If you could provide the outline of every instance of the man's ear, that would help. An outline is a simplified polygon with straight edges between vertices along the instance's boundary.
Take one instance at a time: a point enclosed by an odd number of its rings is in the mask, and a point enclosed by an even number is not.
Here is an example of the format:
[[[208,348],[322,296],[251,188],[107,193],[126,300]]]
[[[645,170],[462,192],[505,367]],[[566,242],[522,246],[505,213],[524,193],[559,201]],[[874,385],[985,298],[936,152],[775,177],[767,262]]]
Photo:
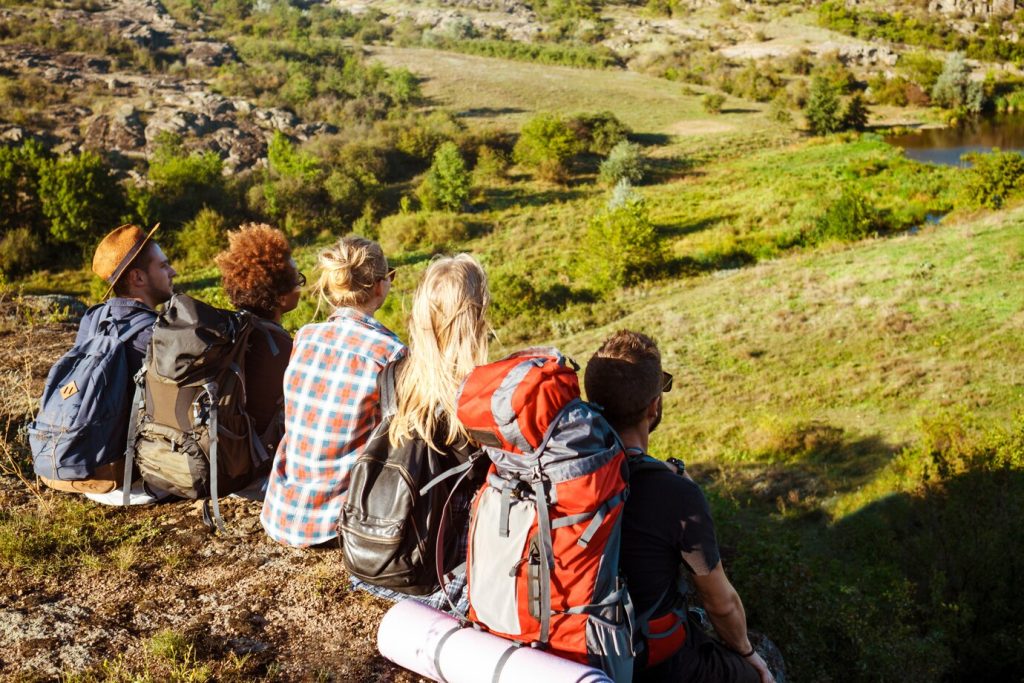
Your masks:
[[[125,276],[127,279],[127,283],[130,288],[136,289],[144,287],[146,284],[146,274],[141,268],[132,268],[127,271]]]
[[[662,399],[662,396],[659,394],[647,407],[645,415],[649,421],[653,421],[657,418],[659,411],[659,403]]]

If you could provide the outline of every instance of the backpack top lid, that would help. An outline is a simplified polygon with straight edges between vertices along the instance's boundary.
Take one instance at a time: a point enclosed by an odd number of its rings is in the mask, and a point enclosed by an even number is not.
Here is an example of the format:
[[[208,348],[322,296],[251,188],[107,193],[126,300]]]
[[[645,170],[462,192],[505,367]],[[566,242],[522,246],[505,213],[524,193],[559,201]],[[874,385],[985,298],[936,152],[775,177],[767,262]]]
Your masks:
[[[457,417],[479,443],[516,454],[532,454],[541,443],[551,423],[565,406],[580,397],[576,363],[553,348],[534,347],[513,354],[501,360],[475,368],[465,380],[459,392]]]
[[[180,386],[203,381],[216,373],[222,367],[221,359],[232,352],[236,340],[244,328],[249,316],[244,312],[232,312],[216,308],[183,294],[175,294],[166,305],[163,312],[158,316],[151,341],[150,360],[151,366],[160,376],[176,382]]]

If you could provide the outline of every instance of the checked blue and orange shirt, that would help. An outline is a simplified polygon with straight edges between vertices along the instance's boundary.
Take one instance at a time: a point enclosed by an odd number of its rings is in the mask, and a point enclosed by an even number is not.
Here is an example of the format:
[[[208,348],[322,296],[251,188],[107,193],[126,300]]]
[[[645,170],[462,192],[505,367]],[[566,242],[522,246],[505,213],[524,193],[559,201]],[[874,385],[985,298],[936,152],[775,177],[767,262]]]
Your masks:
[[[349,482],[349,473],[358,453],[381,418],[378,400],[377,377],[384,365],[405,355],[406,349],[397,336],[372,317],[351,308],[339,308],[323,323],[306,325],[298,331],[284,378],[285,434],[278,448],[269,480],[261,521],[267,533],[276,540],[287,545],[304,547],[329,541],[338,535],[337,523]]]

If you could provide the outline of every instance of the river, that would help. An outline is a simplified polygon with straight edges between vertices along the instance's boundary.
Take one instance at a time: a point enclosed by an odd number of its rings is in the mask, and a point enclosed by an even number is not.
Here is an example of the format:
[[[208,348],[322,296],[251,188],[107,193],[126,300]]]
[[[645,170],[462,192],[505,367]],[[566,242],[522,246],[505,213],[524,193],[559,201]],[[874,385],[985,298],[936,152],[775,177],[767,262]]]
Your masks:
[[[987,152],[997,147],[1003,151],[1016,151],[1024,153],[1024,114],[1006,114],[969,120],[957,127],[927,129],[887,137],[886,142],[903,148],[907,157],[918,161],[957,166],[965,164],[960,160],[963,154],[971,152]]]

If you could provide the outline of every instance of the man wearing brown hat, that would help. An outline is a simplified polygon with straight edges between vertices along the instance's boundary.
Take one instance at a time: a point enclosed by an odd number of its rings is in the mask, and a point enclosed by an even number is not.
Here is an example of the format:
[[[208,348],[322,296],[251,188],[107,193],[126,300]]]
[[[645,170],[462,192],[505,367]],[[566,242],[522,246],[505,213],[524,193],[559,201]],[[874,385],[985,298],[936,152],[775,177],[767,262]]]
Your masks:
[[[133,377],[142,366],[157,317],[156,307],[168,301],[172,295],[173,279],[177,274],[158,244],[151,239],[158,225],[147,233],[136,225],[122,225],[106,235],[97,248],[92,263],[92,270],[109,284],[104,297],[115,294],[103,303],[90,308],[81,322],[75,344],[83,342],[92,328],[91,320],[96,316],[106,316],[107,311],[120,332],[128,331],[141,320],[150,321],[134,337],[125,341],[124,347],[129,376]],[[143,504],[155,501],[167,496],[165,492],[146,489],[140,482],[132,488],[131,504]],[[105,504],[120,505],[124,497],[118,484],[114,490],[106,493],[84,493],[89,499]],[[133,389],[126,394],[131,399]],[[130,411],[130,402],[124,408]]]
[[[89,329],[91,316],[102,315],[104,307],[109,310],[118,327],[126,329],[143,316],[155,323],[157,314],[155,308],[169,300],[172,294],[173,279],[177,274],[158,244],[151,239],[158,225],[147,233],[136,225],[122,225],[106,235],[97,248],[92,263],[92,271],[109,284],[104,298],[113,293],[113,297],[88,311],[80,326],[76,343],[82,342]],[[129,368],[133,376],[140,368],[153,330],[148,326],[126,346]]]

